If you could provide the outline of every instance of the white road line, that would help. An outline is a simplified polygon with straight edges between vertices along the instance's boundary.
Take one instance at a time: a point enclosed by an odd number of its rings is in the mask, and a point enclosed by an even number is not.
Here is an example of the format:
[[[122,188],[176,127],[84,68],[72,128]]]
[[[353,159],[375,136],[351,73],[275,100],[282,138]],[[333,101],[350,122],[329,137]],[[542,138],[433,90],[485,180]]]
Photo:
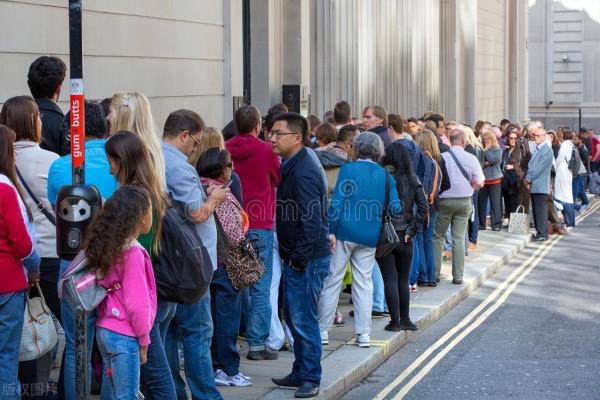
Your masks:
[[[439,339],[420,356],[400,375],[372,399],[375,400],[382,400],[387,396],[395,389],[423,363],[435,351],[446,343],[453,336],[460,330],[466,326],[486,307],[499,296],[508,287],[507,291],[498,299],[497,303],[484,313],[473,323],[474,328],[469,327],[449,344],[447,350],[445,349],[439,354],[418,373],[394,398],[394,400],[400,399],[438,363],[449,350],[455,346],[474,329],[484,321],[505,301],[508,296],[516,287],[529,273],[549,251],[554,244],[560,240],[563,236],[558,236],[545,243],[540,247],[517,269],[477,307],[458,324]],[[598,209],[600,206],[600,202],[576,219],[578,223]],[[516,278],[516,282],[509,286],[509,283]],[[517,278],[516,277],[524,271],[527,271]]]

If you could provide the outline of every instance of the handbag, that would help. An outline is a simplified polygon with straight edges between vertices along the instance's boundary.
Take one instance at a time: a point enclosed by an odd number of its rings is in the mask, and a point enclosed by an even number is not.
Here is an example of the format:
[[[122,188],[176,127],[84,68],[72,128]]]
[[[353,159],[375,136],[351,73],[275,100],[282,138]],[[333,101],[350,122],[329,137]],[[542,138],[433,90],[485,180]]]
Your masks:
[[[39,284],[35,283],[40,297],[30,298],[28,295],[24,315],[24,320],[19,352],[19,361],[29,361],[37,359],[51,351],[58,342],[58,336],[57,331],[53,317],[46,304],[45,299]]]
[[[376,258],[384,257],[394,250],[399,244],[400,240],[391,221],[391,217],[389,213],[389,189],[390,191],[389,175],[386,170],[385,183],[385,195],[384,208],[382,218],[382,227],[378,243],[376,249]]]
[[[251,240],[246,239],[239,244],[229,248],[225,268],[233,288],[237,291],[250,286],[257,282],[265,274],[265,267],[253,245]]]
[[[509,233],[514,233],[527,234],[529,230],[529,215],[525,211],[523,205],[519,205],[514,213],[510,213],[509,223],[508,230]]]

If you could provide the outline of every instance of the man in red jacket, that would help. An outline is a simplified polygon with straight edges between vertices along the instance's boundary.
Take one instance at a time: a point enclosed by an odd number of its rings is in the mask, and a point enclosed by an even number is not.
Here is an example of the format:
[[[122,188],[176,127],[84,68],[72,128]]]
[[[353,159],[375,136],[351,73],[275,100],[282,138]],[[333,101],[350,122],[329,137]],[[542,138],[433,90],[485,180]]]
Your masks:
[[[239,134],[225,143],[225,147],[230,152],[235,172],[240,176],[245,210],[249,218],[250,228],[246,237],[255,241],[259,251],[259,255],[265,266],[265,273],[260,280],[249,288],[251,301],[247,315],[246,328],[246,338],[249,344],[248,360],[272,360],[278,358],[278,353],[268,348],[266,344],[269,335],[271,314],[270,297],[270,287],[271,283],[274,233],[275,203],[276,197],[275,190],[280,180],[280,159],[272,152],[272,146],[258,138],[261,128],[261,116],[259,111],[255,106],[249,105],[241,108],[236,112],[234,120]]]

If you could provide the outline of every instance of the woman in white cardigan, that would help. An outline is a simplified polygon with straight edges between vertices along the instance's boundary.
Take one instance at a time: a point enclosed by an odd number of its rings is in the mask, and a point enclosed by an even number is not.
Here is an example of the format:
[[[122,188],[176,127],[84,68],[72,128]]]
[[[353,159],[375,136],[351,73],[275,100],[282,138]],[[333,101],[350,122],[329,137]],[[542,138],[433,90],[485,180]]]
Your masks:
[[[563,128],[563,138],[564,140],[560,146],[556,160],[556,174],[554,184],[554,197],[556,201],[562,205],[565,218],[565,224],[568,226],[575,226],[575,220],[574,203],[572,187],[572,174],[569,168],[569,164],[573,153],[574,146],[571,140],[573,136],[572,131],[568,128]]]

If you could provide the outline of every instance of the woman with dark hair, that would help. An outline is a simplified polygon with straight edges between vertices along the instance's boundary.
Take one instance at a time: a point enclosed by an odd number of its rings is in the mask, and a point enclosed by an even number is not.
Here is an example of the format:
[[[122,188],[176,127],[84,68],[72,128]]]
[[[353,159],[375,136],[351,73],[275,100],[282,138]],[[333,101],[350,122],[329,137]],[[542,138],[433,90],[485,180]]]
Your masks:
[[[29,255],[33,249],[33,244],[26,227],[21,210],[24,205],[21,200],[22,194],[16,180],[14,149],[15,135],[14,131],[4,125],[0,125],[0,276],[0,326],[1,330],[0,339],[0,386],[4,390],[13,388],[13,393],[4,392],[2,398],[11,399],[20,399],[20,384],[18,380],[19,356],[19,350],[24,319],[24,310],[28,285],[21,260]]]
[[[153,261],[160,250],[160,242],[162,223],[165,211],[169,203],[152,163],[148,150],[139,136],[131,132],[121,131],[110,137],[105,146],[106,153],[110,166],[111,173],[117,180],[120,186],[133,185],[144,188],[148,193],[152,209],[152,223],[149,231],[140,235],[137,240],[147,252]],[[141,380],[143,391],[151,395],[155,398],[176,399],[175,388],[164,348],[164,334],[176,310],[176,304],[158,299],[156,317],[149,335],[151,340],[148,350],[148,363],[141,366]]]
[[[212,359],[215,370],[215,381],[218,386],[250,386],[253,382],[251,377],[246,376],[239,371],[240,359],[236,343],[238,334],[241,316],[242,299],[241,292],[234,289],[225,267],[227,253],[219,254],[217,270],[215,270],[210,286],[212,316],[214,329],[211,347]],[[215,222],[221,226],[217,229],[226,237],[218,237],[218,248],[223,248],[226,253],[226,242],[233,246],[239,245],[244,239],[249,226],[249,221],[242,207],[233,194],[229,193],[225,201],[215,208]],[[213,185],[222,186],[230,182],[233,165],[230,154],[227,150],[215,147],[206,150],[196,162],[196,169],[203,185],[208,187]]]
[[[399,142],[393,142],[387,149],[383,161],[383,165],[394,177],[397,183],[398,197],[403,205],[403,212],[398,216],[392,216],[392,222],[401,240],[399,245],[389,254],[377,260],[381,270],[384,282],[386,300],[392,321],[384,328],[390,331],[413,330],[417,329],[416,325],[409,319],[409,305],[410,297],[408,279],[413,253],[412,237],[422,228],[427,216],[429,207],[422,184],[412,170],[410,158],[407,150]]]
[[[518,134],[516,129],[511,124],[507,128],[506,133],[507,146],[502,155],[502,166],[503,176],[501,185],[502,187],[502,193],[504,200],[504,217],[509,218],[511,213],[515,212],[519,204],[520,183],[524,176],[521,166],[521,148],[518,144]]]

